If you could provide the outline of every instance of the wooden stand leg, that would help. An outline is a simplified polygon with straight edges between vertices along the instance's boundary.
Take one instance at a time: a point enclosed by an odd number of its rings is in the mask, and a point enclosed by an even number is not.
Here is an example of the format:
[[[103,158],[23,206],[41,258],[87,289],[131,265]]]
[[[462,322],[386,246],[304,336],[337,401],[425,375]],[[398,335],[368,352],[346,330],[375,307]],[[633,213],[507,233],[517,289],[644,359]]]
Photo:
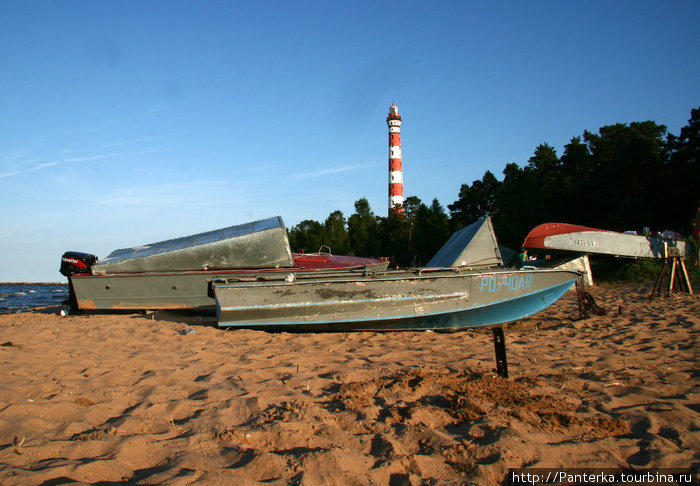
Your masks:
[[[686,286],[686,290],[689,294],[693,295],[693,291],[686,266],[684,260],[681,256],[680,261],[680,265],[683,276]]]
[[[669,283],[669,296],[673,291],[674,285],[676,278],[676,272],[677,258],[673,256],[672,260],[671,269],[671,273]]]
[[[660,289],[662,282],[666,269],[667,263],[667,259],[665,258],[661,269],[659,273],[655,284],[651,294],[649,297],[649,300],[652,300],[656,292],[660,295],[661,290]]]
[[[661,296],[661,287],[669,261],[671,265],[668,287],[668,294],[673,293],[674,287],[683,292],[693,295],[693,290],[684,260],[682,256],[665,257],[661,270],[658,275],[657,279],[649,299],[652,300],[655,294]]]

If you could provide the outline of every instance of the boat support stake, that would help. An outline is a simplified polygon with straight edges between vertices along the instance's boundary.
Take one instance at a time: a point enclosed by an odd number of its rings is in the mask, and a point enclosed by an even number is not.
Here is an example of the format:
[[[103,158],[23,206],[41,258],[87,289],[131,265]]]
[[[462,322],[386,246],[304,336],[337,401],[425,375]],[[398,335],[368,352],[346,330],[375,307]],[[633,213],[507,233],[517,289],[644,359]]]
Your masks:
[[[508,378],[508,372],[507,361],[504,332],[502,327],[498,326],[492,328],[493,338],[496,357],[496,373],[503,378]]]
[[[671,268],[669,280],[668,296],[674,291],[674,285],[676,285],[680,291],[693,295],[693,291],[683,256],[676,247],[669,247],[667,242],[664,242],[664,261],[649,299],[651,301],[655,294],[660,297],[662,282],[665,276],[666,270],[669,264]]]

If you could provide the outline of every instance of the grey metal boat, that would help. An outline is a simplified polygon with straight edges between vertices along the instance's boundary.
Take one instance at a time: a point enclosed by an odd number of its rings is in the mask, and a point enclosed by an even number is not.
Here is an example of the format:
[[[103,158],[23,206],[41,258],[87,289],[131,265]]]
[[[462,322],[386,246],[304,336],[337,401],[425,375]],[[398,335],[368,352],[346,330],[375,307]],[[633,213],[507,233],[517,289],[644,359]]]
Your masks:
[[[116,250],[102,260],[96,262],[90,269],[93,275],[153,272],[192,271],[255,268],[292,267],[294,263],[285,228],[280,216],[194,235],[140,246]]]
[[[366,269],[361,271],[327,272],[313,274],[293,272],[252,280],[232,276],[212,281],[219,326],[297,330],[396,330],[457,329],[498,324],[513,321],[538,312],[555,302],[576,282],[581,274],[573,271],[527,268],[520,269],[496,267],[502,263],[499,249],[490,220],[486,218],[456,232],[425,268],[418,269],[381,271]]]
[[[376,259],[346,256],[327,253],[293,253],[290,248],[285,227],[280,216],[185,237],[135,247],[116,250],[102,260],[91,254],[67,251],[62,257],[61,273],[69,278],[71,307],[82,310],[197,309],[214,309],[215,302],[209,291],[212,280],[233,277],[255,279],[285,275],[291,271],[302,274],[332,270],[365,268],[385,270],[388,262]]]
[[[298,330],[398,330],[457,329],[498,324],[517,320],[543,310],[561,297],[579,278],[578,272],[540,269],[509,269],[471,270],[464,267],[386,271],[360,271],[306,275],[291,273],[284,277],[246,282],[235,277],[213,281],[219,326]]]

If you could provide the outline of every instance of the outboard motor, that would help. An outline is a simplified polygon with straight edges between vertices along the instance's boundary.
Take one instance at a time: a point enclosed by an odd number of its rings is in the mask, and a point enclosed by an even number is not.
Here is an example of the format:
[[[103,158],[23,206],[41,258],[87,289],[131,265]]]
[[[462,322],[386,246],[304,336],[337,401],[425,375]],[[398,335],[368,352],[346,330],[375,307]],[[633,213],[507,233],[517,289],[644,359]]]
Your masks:
[[[65,276],[69,277],[75,274],[83,274],[90,273],[90,267],[99,259],[94,255],[80,252],[68,251],[63,254],[61,261],[60,273]]]
[[[90,274],[90,268],[98,259],[95,255],[79,252],[68,251],[63,254],[61,261],[60,273],[68,278],[69,288],[69,293],[68,300],[63,303],[69,305],[71,314],[81,312],[78,305],[72,281],[70,277],[76,274]]]

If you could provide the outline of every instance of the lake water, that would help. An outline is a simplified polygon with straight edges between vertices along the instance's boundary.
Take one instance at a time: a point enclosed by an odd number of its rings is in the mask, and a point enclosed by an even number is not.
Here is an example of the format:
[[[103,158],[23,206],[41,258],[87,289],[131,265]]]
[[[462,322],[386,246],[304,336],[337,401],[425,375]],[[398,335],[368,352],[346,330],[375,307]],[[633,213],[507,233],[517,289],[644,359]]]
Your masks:
[[[37,307],[60,305],[68,298],[68,286],[65,284],[49,284],[45,285],[31,284],[12,284],[0,283],[0,314],[5,313],[22,312]]]

